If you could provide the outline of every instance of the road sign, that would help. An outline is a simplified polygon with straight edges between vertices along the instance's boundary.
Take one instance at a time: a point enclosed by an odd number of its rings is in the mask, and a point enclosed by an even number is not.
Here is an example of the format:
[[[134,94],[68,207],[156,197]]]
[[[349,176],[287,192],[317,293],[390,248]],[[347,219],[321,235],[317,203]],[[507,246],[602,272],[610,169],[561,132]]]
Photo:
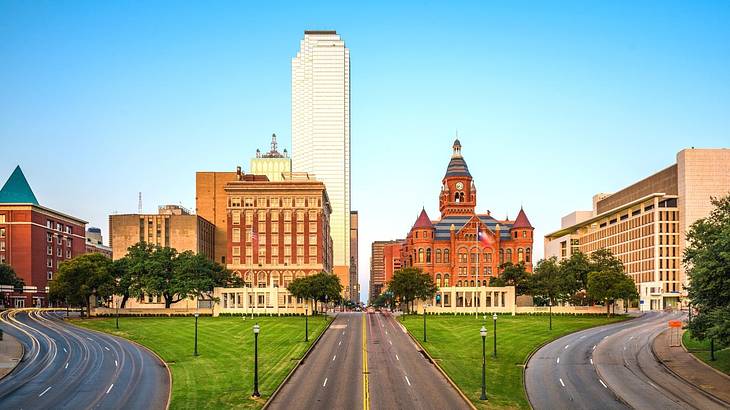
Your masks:
[[[668,323],[669,327],[672,328],[681,328],[682,326],[682,322],[679,320],[670,320]]]

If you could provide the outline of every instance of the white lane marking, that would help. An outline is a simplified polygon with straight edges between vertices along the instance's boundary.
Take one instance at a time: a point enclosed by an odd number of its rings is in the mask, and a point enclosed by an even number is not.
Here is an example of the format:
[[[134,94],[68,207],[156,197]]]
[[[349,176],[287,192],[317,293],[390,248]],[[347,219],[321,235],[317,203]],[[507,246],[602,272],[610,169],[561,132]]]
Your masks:
[[[561,385],[563,386],[561,387],[565,387],[565,385],[562,379],[562,378],[559,379]]]
[[[327,383],[328,379],[329,378],[325,378],[324,382],[322,386],[325,387]]]
[[[109,348],[105,346],[104,348],[108,351],[110,351],[110,349]]]
[[[390,339],[389,341],[390,345],[393,345],[392,341]]]
[[[67,369],[69,364],[68,362],[67,362],[64,367],[64,369]]]
[[[605,388],[607,388],[607,386],[600,378],[599,381],[603,386]]]
[[[568,345],[570,344],[566,345],[564,349],[566,349],[570,346]]]
[[[67,349],[64,347],[63,349],[65,353],[67,353]]]
[[[38,397],[41,397],[42,396],[49,391],[52,387],[50,386],[43,391],[43,392],[38,395]]]
[[[397,354],[395,355],[397,360],[399,361],[399,358]]]
[[[115,360],[115,366],[118,367],[118,362],[119,361]]]
[[[629,339],[629,340],[633,340],[635,336],[631,336]]]
[[[558,365],[560,363],[560,359],[561,358],[557,357],[556,362]]]
[[[585,335],[583,335],[578,338],[581,339],[585,338]]]
[[[115,384],[111,384],[108,389],[107,388],[106,394],[110,394],[109,393],[112,389],[114,385]]]
[[[385,334],[388,335],[388,333],[389,332],[385,331]]]
[[[93,341],[94,340],[88,337],[86,337],[89,341]]]
[[[407,376],[405,376],[405,380],[406,380],[409,386],[411,386],[411,382],[409,380]]]
[[[591,365],[593,365],[593,360],[591,357],[590,360]]]
[[[592,350],[595,350],[596,349],[596,345],[595,344],[592,348]]]
[[[343,331],[342,333],[344,336],[345,332],[345,331]]]
[[[340,346],[342,342],[343,341],[339,341],[338,346]]]
[[[336,355],[334,355],[332,361],[335,361],[336,357]]]
[[[626,346],[623,346],[623,350],[625,351],[626,350]]]

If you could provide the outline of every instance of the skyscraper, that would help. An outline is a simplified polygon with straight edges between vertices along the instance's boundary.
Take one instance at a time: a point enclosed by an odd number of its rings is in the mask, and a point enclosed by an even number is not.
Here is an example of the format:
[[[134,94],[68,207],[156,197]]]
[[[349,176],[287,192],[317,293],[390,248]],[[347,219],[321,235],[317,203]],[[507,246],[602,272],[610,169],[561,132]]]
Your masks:
[[[350,67],[349,51],[336,31],[305,31],[304,39],[300,42],[300,50],[292,60],[292,168],[294,172],[306,172],[312,174],[319,180],[325,183],[332,209],[330,223],[333,242],[334,272],[339,276],[344,289],[349,288],[350,242]]]

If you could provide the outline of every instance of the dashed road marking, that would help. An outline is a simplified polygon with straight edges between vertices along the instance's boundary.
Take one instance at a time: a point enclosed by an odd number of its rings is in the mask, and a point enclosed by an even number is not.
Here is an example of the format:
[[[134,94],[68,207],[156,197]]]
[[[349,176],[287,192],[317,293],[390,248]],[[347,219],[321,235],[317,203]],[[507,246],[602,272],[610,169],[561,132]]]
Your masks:
[[[562,379],[562,378],[559,379],[561,385],[563,386],[561,387],[565,387],[565,385]]]
[[[38,395],[38,397],[41,397],[42,396],[49,391],[52,387],[50,386],[43,391],[43,392]]]
[[[324,382],[322,386],[325,387],[327,383],[328,379],[329,378],[325,378]]]
[[[63,348],[64,352],[67,353],[67,349],[65,348]]]
[[[605,388],[607,388],[607,386],[600,378],[599,381],[603,386]]]
[[[595,350],[596,349],[596,345],[595,344],[592,348],[592,350]]]
[[[565,345],[564,349],[566,349],[570,346],[569,345],[570,344]]]
[[[561,358],[557,357],[556,362],[558,365],[560,363],[560,359]]]
[[[591,365],[593,365],[593,360],[591,357],[590,360]]]
[[[399,361],[399,358],[397,354],[395,355],[397,360]]]
[[[409,380],[407,376],[405,376],[405,380],[406,380],[409,386],[411,386],[411,382]]]
[[[111,384],[108,389],[107,388],[106,394],[110,394],[109,393],[112,389],[114,385],[115,384]]]
[[[336,361],[335,360],[337,356],[335,355],[334,354],[332,361]]]
[[[115,360],[115,367],[118,367],[118,362],[119,361]]]
[[[88,337],[85,338],[89,340],[89,341],[93,341],[93,339]]]
[[[341,339],[338,344],[338,346],[340,346],[342,342]]]
[[[68,361],[65,365],[64,369],[67,369],[69,364]]]
[[[105,346],[104,348],[108,351],[110,351],[110,349],[109,348]]]
[[[390,345],[393,345],[392,341],[390,339],[389,341]]]

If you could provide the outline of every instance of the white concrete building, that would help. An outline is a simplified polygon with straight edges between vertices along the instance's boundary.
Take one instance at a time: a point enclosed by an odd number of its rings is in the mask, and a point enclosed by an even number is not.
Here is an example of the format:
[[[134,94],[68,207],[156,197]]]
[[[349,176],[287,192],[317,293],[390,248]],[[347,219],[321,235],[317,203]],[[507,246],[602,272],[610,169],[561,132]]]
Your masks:
[[[300,43],[300,50],[292,60],[292,171],[312,174],[325,184],[332,208],[330,219],[331,234],[333,242],[334,270],[345,288],[349,288],[350,240],[350,57],[344,42],[335,31],[305,31],[304,39]]]

